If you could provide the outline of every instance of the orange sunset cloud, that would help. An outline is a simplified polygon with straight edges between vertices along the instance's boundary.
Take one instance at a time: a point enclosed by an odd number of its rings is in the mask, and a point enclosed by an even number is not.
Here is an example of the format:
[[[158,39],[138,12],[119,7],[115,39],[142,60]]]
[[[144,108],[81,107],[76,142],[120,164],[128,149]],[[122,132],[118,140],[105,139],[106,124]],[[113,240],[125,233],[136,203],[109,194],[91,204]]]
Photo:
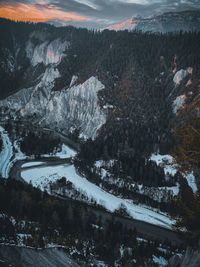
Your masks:
[[[72,12],[66,12],[61,10],[53,5],[48,5],[42,2],[39,3],[41,4],[26,4],[15,2],[0,2],[0,17],[17,21],[41,22],[43,22],[51,20],[78,21],[85,21],[90,20],[90,19],[84,16],[82,16]]]

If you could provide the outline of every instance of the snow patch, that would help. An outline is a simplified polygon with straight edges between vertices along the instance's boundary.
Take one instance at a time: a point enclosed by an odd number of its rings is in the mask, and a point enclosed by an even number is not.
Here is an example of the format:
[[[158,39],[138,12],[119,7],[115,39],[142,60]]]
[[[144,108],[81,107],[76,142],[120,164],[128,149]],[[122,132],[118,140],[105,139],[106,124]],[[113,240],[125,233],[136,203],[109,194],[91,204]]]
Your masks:
[[[193,174],[193,172],[187,174],[183,174],[183,177],[185,177],[187,181],[189,186],[191,187],[194,193],[196,193],[198,189],[196,183],[195,178]]]
[[[109,104],[105,105],[104,104],[103,109],[113,109],[114,108],[113,105],[107,105]]]
[[[153,259],[154,263],[157,263],[160,267],[164,266],[163,267],[167,265],[168,263],[166,259],[160,256],[161,257],[155,257],[157,256],[153,255]]]
[[[174,163],[173,165],[174,159],[172,156],[168,155],[152,154],[150,158],[150,160],[155,161],[157,165],[163,167],[164,169],[164,171],[166,175],[169,174],[173,176],[176,174],[177,170],[177,165]]]
[[[61,152],[58,152],[54,155],[57,157],[62,158],[60,159],[75,157],[77,154],[78,153],[74,150],[70,148],[64,144],[62,144],[62,147]]]
[[[177,114],[178,111],[183,107],[186,97],[185,95],[181,95],[179,96],[174,100],[172,105],[173,109],[173,113]]]
[[[163,167],[166,175],[169,174],[173,176],[177,173],[178,169],[178,165],[176,164],[175,160],[172,156],[168,155],[152,154],[150,158],[150,160],[155,161],[157,165]],[[198,189],[196,183],[195,178],[193,174],[193,172],[189,173],[185,173],[187,174],[182,173],[183,177],[187,180],[188,184],[192,189],[194,193],[196,193]],[[178,183],[176,187],[169,187],[172,191],[173,189],[174,195],[179,193],[179,186]]]
[[[14,145],[15,153],[13,162],[16,162],[17,160],[21,160],[29,158],[30,158],[32,157],[27,157],[23,152],[22,153],[18,144],[18,141],[14,141]]]
[[[176,86],[180,85],[181,81],[189,74],[189,68],[186,70],[184,70],[182,69],[175,73],[177,74],[174,75],[173,82],[174,82]]]
[[[109,167],[113,167],[113,166],[115,162],[115,160],[111,160],[107,161],[100,160],[95,162],[95,166],[99,168],[104,166]]]

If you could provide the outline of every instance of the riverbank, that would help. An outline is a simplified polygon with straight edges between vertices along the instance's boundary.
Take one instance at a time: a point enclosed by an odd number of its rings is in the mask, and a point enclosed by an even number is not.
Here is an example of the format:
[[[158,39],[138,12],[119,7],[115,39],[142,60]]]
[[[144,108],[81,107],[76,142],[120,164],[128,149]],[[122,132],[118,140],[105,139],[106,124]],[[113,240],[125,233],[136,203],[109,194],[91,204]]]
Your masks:
[[[54,174],[57,175],[55,180],[53,182],[61,178],[66,176],[67,180],[74,184],[79,191],[87,196],[91,197],[96,200],[96,205],[92,208],[96,213],[100,212],[102,217],[110,217],[120,218],[121,222],[132,229],[136,228],[139,234],[151,240],[159,240],[163,242],[167,241],[179,245],[183,242],[176,233],[171,230],[172,221],[168,218],[149,209],[132,203],[128,200],[121,199],[111,194],[106,192],[97,186],[88,181],[86,178],[80,176],[75,170],[70,158],[61,158],[48,156],[50,157],[41,157],[38,159],[17,160],[12,167],[10,173],[10,178],[22,181],[30,182],[31,181],[33,185],[37,186],[40,184],[34,184],[34,181],[44,181],[45,175],[49,176],[48,172],[50,171],[50,175]],[[117,209],[124,206],[127,212],[132,218],[130,219],[113,214]],[[78,200],[81,205],[88,205],[91,209],[91,204],[92,203]],[[38,166],[33,166],[36,161],[43,162]],[[66,196],[58,196],[66,199],[69,201],[75,201],[72,199],[67,199]],[[27,178],[21,175],[22,172],[27,174]],[[26,168],[21,165],[29,163]],[[61,168],[65,172],[60,173]]]

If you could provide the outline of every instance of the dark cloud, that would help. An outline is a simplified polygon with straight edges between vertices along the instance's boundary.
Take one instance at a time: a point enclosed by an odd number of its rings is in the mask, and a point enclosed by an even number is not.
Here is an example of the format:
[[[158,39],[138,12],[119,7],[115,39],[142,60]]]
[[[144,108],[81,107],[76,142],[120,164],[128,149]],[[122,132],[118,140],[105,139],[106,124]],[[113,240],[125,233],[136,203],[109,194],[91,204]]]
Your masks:
[[[179,11],[195,9],[200,9],[200,0],[65,0],[19,0],[18,2],[24,3],[45,4],[51,5],[55,6],[64,11],[69,12],[74,12],[77,14],[90,18],[92,20],[89,22],[76,22],[76,26],[81,26],[104,27],[108,25],[120,22],[129,18],[136,15],[146,16],[150,16],[156,14],[164,12],[173,11]],[[14,2],[9,0],[5,2]]]

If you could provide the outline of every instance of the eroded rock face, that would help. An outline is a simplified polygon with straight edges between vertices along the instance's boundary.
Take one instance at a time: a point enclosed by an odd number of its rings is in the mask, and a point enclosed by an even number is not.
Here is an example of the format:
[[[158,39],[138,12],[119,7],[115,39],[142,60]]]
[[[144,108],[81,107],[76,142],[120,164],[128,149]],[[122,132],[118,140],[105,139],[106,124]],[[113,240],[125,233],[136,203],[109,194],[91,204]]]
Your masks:
[[[101,111],[98,105],[98,99],[97,95],[98,91],[104,88],[104,85],[95,77],[91,77],[82,84],[75,86],[73,86],[63,91],[54,93],[51,98],[47,105],[46,111],[46,115],[44,119],[47,124],[51,125],[53,121],[59,128],[64,128],[69,130],[73,128],[80,128],[82,136],[86,138],[90,137],[90,138],[94,139],[96,135],[98,130],[106,121],[106,117],[102,110]]]
[[[35,87],[31,93],[31,95],[29,101],[25,104],[24,111],[24,116],[29,115],[31,115],[35,114],[40,117],[45,115],[45,113],[46,107],[50,98],[51,90],[53,89],[55,80],[57,78],[60,76],[58,69],[53,66],[52,66],[48,68],[47,68],[41,80]]]
[[[64,57],[68,56],[68,50],[70,46],[70,42],[67,38],[57,38],[53,39],[48,32],[33,31],[29,36],[25,43],[20,48],[23,52],[24,58],[28,63],[28,67],[24,74],[26,78],[27,84],[24,81],[21,85],[25,87],[17,90],[18,91],[0,102],[0,107],[8,108],[8,114],[18,114],[24,118],[32,117],[36,123],[38,123],[42,126],[50,127],[54,129],[57,127],[66,133],[71,132],[76,129],[80,129],[80,135],[85,138],[95,138],[98,130],[106,121],[106,116],[102,110],[101,111],[98,105],[98,98],[97,94],[99,90],[103,89],[104,85],[99,81],[97,77],[91,77],[82,84],[77,84],[78,75],[72,75],[70,86],[66,86],[60,91],[56,91],[54,90],[56,79],[61,77],[59,70],[59,65]],[[63,81],[66,77],[62,77]],[[65,80],[69,80],[68,76]]]
[[[27,56],[30,60],[32,65],[35,66],[40,63],[42,63],[45,65],[52,64],[56,64],[60,63],[61,59],[66,54],[64,53],[69,46],[69,42],[65,41],[62,42],[60,39],[58,39],[51,41],[45,41],[37,45],[34,45],[33,41],[30,39],[27,43],[25,48]]]
[[[97,94],[99,90],[103,89],[104,85],[99,81],[97,77],[91,77],[82,84],[76,85],[56,93],[53,89],[55,80],[60,75],[58,70],[54,65],[46,68],[45,72],[42,76],[40,82],[34,87],[23,89],[15,94],[0,102],[0,106],[8,107],[16,112],[20,112],[23,117],[35,115],[41,125],[53,128],[58,127],[67,133],[72,131],[77,128],[80,129],[80,135],[85,138],[95,138],[98,130],[106,121],[106,116],[98,105],[98,98]]]

